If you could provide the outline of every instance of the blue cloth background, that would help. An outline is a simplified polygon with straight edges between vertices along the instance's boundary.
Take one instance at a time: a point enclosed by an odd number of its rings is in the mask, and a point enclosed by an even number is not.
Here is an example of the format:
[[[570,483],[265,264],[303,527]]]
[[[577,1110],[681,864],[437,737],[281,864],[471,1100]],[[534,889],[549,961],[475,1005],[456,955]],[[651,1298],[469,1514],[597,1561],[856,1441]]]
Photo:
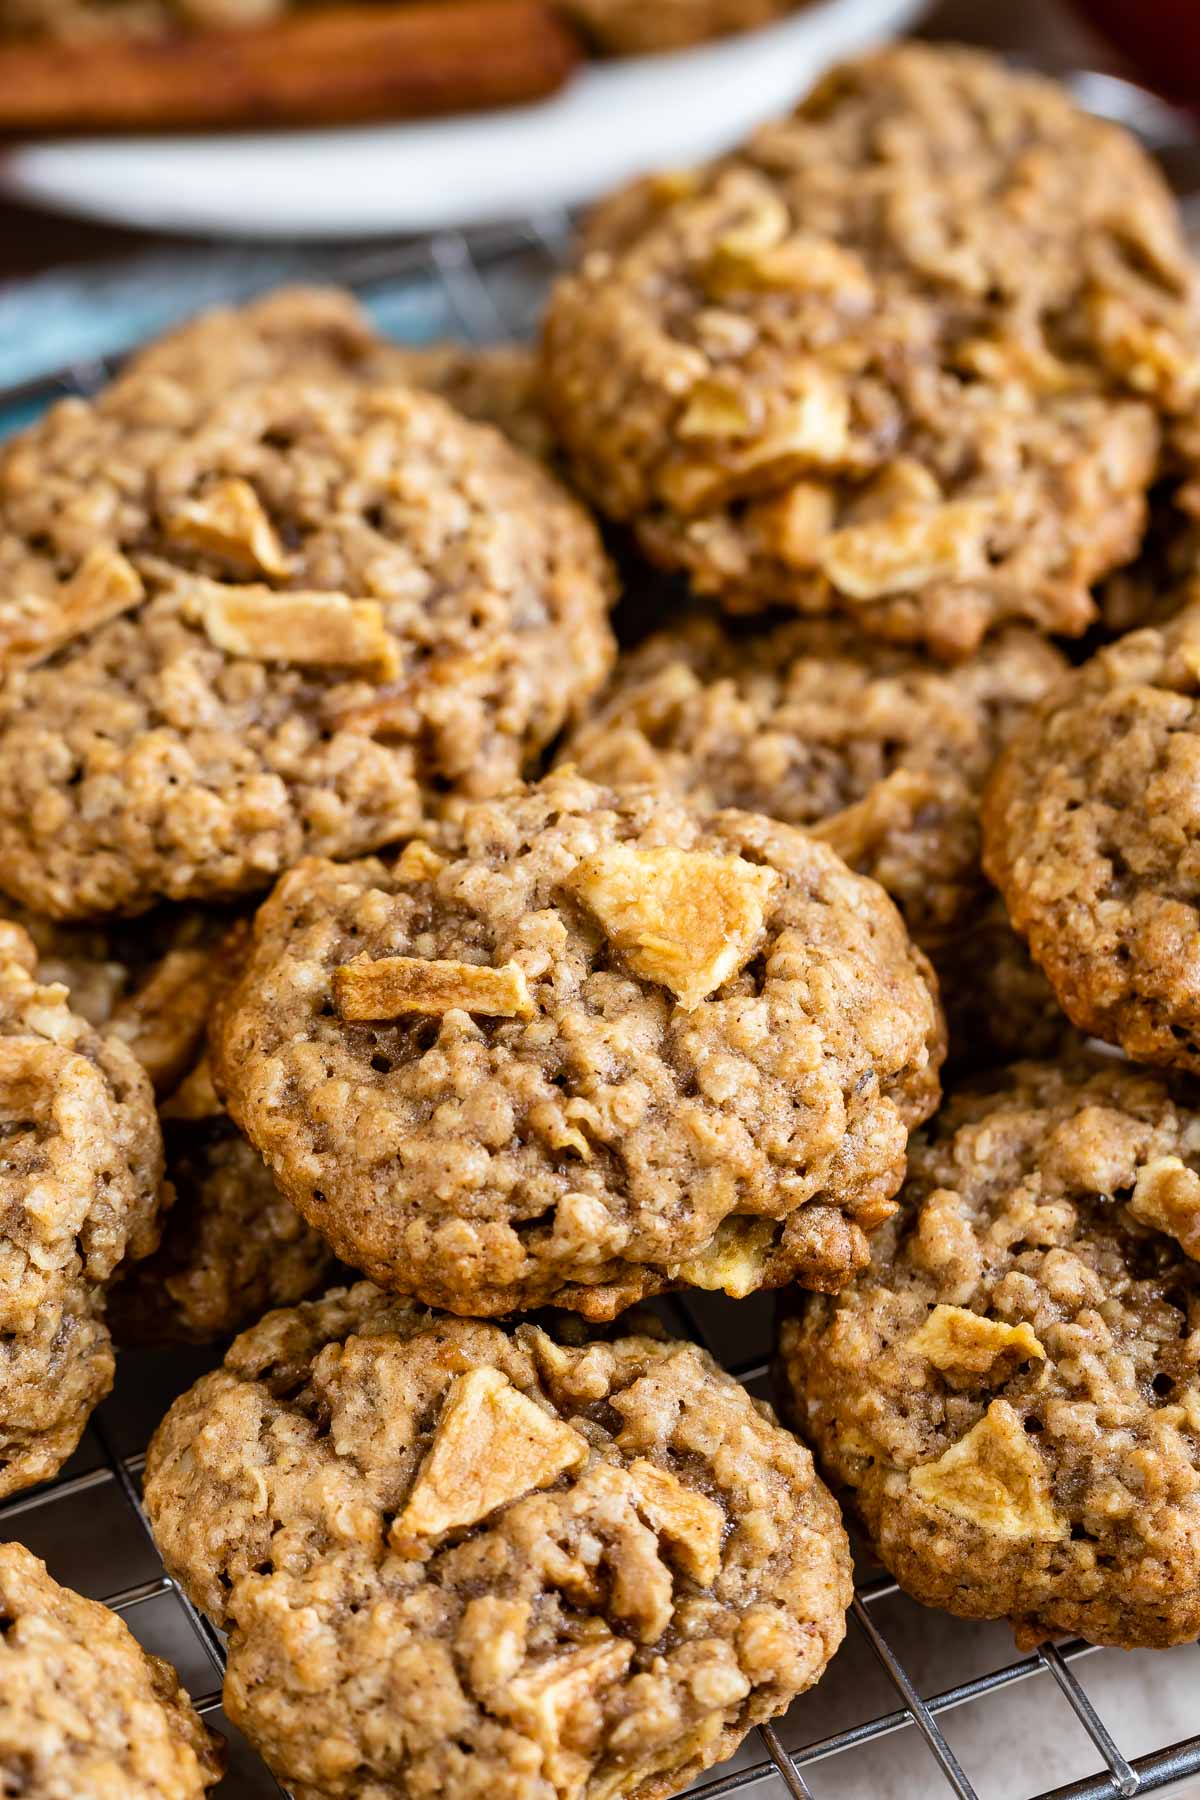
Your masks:
[[[11,391],[62,373],[88,377],[102,359],[115,356],[199,310],[286,282],[326,280],[365,274],[372,278],[360,292],[381,328],[401,341],[422,342],[441,337],[526,335],[533,326],[554,256],[546,241],[527,237],[491,244],[473,260],[463,238],[454,235],[438,246],[400,246],[393,252],[316,254],[300,249],[155,251],[111,264],[58,269],[30,279],[0,285],[0,432],[7,433],[41,411],[49,394],[12,402]],[[401,271],[395,278],[380,279],[390,258]]]

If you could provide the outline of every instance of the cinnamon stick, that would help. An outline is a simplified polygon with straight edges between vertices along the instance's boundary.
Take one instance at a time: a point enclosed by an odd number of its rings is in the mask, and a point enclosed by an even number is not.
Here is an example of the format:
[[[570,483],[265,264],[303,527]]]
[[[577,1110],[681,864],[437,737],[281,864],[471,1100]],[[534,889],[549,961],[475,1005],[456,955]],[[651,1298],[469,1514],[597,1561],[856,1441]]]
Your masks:
[[[54,132],[252,127],[419,118],[534,101],[561,86],[580,58],[578,43],[552,4],[539,0],[441,0],[437,3],[332,5],[297,11],[267,25],[141,41],[117,38],[81,45],[24,42],[0,48],[0,132]]]

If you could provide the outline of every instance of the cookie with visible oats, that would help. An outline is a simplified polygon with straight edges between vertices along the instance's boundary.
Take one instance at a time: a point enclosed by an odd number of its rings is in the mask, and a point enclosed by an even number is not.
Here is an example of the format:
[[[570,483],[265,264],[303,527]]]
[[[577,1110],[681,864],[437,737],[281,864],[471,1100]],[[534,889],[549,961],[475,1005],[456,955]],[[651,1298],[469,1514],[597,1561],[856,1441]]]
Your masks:
[[[103,1316],[105,1292],[123,1258],[146,1256],[157,1243],[163,1166],[162,1145],[149,1081],[127,1046],[96,1031],[69,1007],[65,987],[38,982],[35,946],[19,927],[0,921],[0,1129],[5,1154],[0,1168],[0,1497],[53,1476],[74,1449],[92,1411],[111,1386],[114,1366],[110,1338]]]
[[[652,789],[609,791],[566,771],[514,796],[452,808],[434,847],[414,840],[393,864],[305,862],[283,879],[258,914],[246,965],[217,1010],[212,1049],[218,1089],[288,1197],[349,1263],[385,1285],[460,1313],[484,1315],[553,1302],[603,1320],[639,1298],[685,1283],[740,1294],[791,1280],[836,1287],[867,1258],[867,1233],[891,1212],[909,1129],[936,1105],[943,1028],[927,967],[884,893],[802,832],[749,813],[704,814]]]
[[[53,1582],[42,1562],[18,1543],[0,1544],[0,1778],[4,1793],[30,1800],[197,1800],[220,1779],[226,1757],[223,1741],[203,1725],[170,1663],[144,1651],[123,1621],[105,1607]]]
[[[1150,159],[1127,133],[1078,111],[1062,90],[973,52],[907,43],[835,68],[800,106],[707,168],[640,182],[599,209],[577,269],[561,278],[550,300],[543,339],[546,400],[576,480],[610,517],[630,524],[645,551],[736,611],[784,605],[809,613],[847,612],[864,631],[961,657],[999,622],[1024,618],[1049,631],[1078,635],[1097,615],[1090,587],[1136,552],[1168,422],[1189,413],[1200,390],[1200,319],[1196,279],[1172,197]]]
[[[230,1637],[224,1706],[291,1790],[312,1800],[452,1794],[459,1800],[620,1794],[650,1800],[677,1792],[818,1679],[841,1639],[851,1593],[849,1551],[835,1504],[814,1473],[809,1452],[698,1347],[659,1336],[631,1335],[600,1341],[525,1324],[514,1329],[430,1314],[364,1283],[262,1320],[167,1415],[148,1450],[145,1501],[167,1568]]]
[[[810,828],[855,867],[887,887],[922,943],[966,921],[984,885],[979,864],[979,800],[984,780],[1000,745],[1033,702],[1041,698],[1069,666],[1056,650],[1034,632],[1012,627],[959,667],[947,669],[920,654],[864,637],[846,621],[793,621],[766,632],[749,632],[697,617],[652,638],[620,659],[614,679],[588,719],[567,739],[560,757],[599,782],[658,784],[709,808],[736,806]]]
[[[65,400],[0,454],[0,882],[14,899],[59,918],[145,911],[155,899],[222,898],[261,888],[305,852],[353,856],[414,829],[427,790],[487,793],[508,785],[597,688],[611,660],[609,574],[592,522],[541,467],[491,432],[412,388],[282,376],[213,393],[142,365],[91,402]]]
[[[912,1144],[902,1210],[876,1237],[871,1268],[834,1299],[815,1298],[783,1329],[782,1358],[797,1418],[833,1479],[849,1490],[884,1564],[916,1599],[968,1617],[1009,1618],[1025,1646],[1062,1632],[1123,1647],[1160,1646],[1195,1638],[1200,1627],[1200,1261],[1200,1117],[1190,1093],[1112,1059],[1079,1057],[1065,1062],[1016,1064],[958,1092]]]
[[[1003,894],[1010,917],[1047,975],[1065,1011],[1081,1030],[1117,1044],[1138,1061],[1179,1066],[1200,1073],[1200,816],[1196,800],[1200,763],[1200,604],[1192,603],[1162,627],[1135,631],[1095,654],[1034,710],[1004,752],[987,786],[983,811],[985,867]]]
[[[265,1165],[229,1119],[212,1086],[206,1051],[207,1023],[215,999],[236,969],[246,927],[226,914],[186,908],[160,910],[146,919],[107,928],[65,925],[21,915],[40,952],[39,977],[66,984],[72,1009],[130,1049],[149,1075],[159,1099],[170,1203],[158,1248],[140,1260],[123,1262],[106,1296],[106,1320],[118,1344],[206,1343],[230,1337],[269,1308],[302,1300],[328,1280],[335,1262],[323,1238],[284,1200]]]

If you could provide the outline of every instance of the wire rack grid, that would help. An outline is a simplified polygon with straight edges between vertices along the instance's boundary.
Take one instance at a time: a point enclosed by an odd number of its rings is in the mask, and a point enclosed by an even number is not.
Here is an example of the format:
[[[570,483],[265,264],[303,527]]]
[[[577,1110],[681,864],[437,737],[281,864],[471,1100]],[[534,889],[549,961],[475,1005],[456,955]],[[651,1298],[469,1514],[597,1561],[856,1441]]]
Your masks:
[[[1000,1720],[1001,1744],[1045,1744],[1049,1769],[1053,1744],[1070,1740],[1083,1777],[1019,1792],[1031,1800],[1097,1800],[1179,1791],[1200,1779],[1200,1732],[1126,1758],[1112,1726],[1075,1671],[1094,1648],[1076,1639],[1017,1656],[1002,1631],[991,1627],[985,1640],[954,1641],[960,1622],[912,1606],[889,1577],[868,1565],[856,1582],[848,1641],[822,1683],[777,1724],[757,1727],[736,1757],[692,1786],[694,1800],[717,1800],[739,1793],[818,1800],[825,1796],[927,1795],[949,1791],[963,1800],[1010,1799],[1016,1790],[967,1773],[951,1725],[1017,1691],[1037,1700]],[[168,1400],[205,1367],[192,1354],[153,1358],[140,1353],[119,1358],[116,1392],[93,1419],[80,1451],[57,1480],[0,1504],[0,1537],[19,1536],[50,1560],[52,1572],[100,1599],[130,1622],[144,1641],[174,1658],[201,1714],[220,1714],[224,1651],[221,1638],[162,1569],[139,1496],[145,1439]],[[383,328],[402,340],[448,335],[480,342],[528,335],[535,323],[548,281],[570,242],[570,221],[558,214],[472,235],[454,232],[385,249],[341,252],[312,267],[312,277],[334,279],[358,292]],[[767,1384],[771,1317],[762,1304],[676,1296],[664,1305],[671,1324],[709,1347],[754,1392]],[[0,436],[64,393],[91,393],[110,376],[119,357],[72,364],[54,374],[0,391]],[[235,1742],[233,1764],[219,1794],[242,1800],[286,1792],[244,1747]],[[117,1563],[140,1575],[119,1586],[109,1572],[118,1539]],[[1200,1692],[1200,1659],[1184,1676],[1193,1696]],[[887,1777],[868,1753],[887,1742]],[[1196,1722],[1195,1698],[1180,1717]],[[898,1604],[909,1612],[897,1622],[888,1612]],[[1047,1725],[1047,1700],[1060,1706]]]

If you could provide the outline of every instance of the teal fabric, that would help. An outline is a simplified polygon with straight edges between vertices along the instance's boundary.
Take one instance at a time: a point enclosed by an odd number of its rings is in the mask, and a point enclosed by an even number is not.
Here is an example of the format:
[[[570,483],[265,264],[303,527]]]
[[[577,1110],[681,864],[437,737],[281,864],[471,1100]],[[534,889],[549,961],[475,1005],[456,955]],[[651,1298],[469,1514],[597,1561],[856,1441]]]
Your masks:
[[[225,300],[240,298],[284,282],[336,279],[341,272],[337,259],[317,261],[306,252],[213,250],[146,254],[117,264],[56,270],[25,281],[0,285],[0,395],[59,373],[87,372],[101,359],[116,356],[197,311]],[[399,340],[415,342],[468,335],[461,307],[456,308],[446,285],[425,270],[387,283],[373,283],[363,297],[382,329]],[[545,276],[545,266],[522,277],[511,267],[498,272],[502,301],[484,297],[495,313],[495,335],[520,335],[532,318]],[[0,434],[6,435],[31,419],[46,402],[42,397],[0,406]]]

